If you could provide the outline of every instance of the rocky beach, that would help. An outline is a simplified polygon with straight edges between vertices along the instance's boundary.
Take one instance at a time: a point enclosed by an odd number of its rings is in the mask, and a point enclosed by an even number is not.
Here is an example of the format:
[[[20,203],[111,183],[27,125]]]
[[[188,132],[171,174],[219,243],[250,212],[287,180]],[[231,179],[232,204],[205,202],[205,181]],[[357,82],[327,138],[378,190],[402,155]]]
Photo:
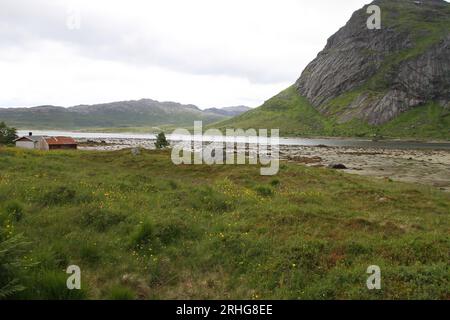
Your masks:
[[[338,165],[343,165],[341,170],[348,173],[369,176],[376,178],[429,185],[445,191],[450,192],[450,151],[442,149],[409,149],[345,147],[335,147],[319,145],[313,146],[280,145],[280,160],[316,167],[332,167]],[[150,139],[112,138],[96,138],[92,139],[78,138],[80,150],[98,150],[109,151],[133,148],[154,149],[154,140]]]

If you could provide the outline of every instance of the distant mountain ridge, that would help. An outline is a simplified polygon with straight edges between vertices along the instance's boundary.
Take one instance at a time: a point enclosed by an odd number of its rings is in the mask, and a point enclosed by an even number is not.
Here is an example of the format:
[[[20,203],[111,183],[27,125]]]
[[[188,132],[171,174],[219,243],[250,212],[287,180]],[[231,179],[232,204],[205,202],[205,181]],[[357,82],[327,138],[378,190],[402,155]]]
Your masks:
[[[204,110],[205,112],[212,113],[225,116],[233,117],[248,111],[252,109],[250,107],[239,105],[241,106],[236,106],[220,108],[209,108]]]
[[[79,105],[67,108],[56,106],[47,105],[28,108],[0,108],[0,121],[4,121],[9,125],[20,128],[49,129],[72,129],[95,128],[118,128],[153,127],[192,126],[195,120],[200,120],[207,124],[223,120],[246,111],[246,107],[214,108],[203,110],[192,104],[182,104],[174,102],[161,102],[150,99],[143,99],[139,100],[123,101],[90,105]]]

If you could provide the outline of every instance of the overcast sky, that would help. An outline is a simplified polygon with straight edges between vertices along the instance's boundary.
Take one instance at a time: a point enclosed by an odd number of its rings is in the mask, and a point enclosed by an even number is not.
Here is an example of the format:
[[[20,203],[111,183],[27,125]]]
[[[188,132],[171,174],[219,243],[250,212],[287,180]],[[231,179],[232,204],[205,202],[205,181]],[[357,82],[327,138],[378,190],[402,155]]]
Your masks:
[[[264,101],[295,82],[303,69],[325,45],[327,38],[344,25],[354,11],[371,1],[366,0],[167,0],[0,0],[0,107],[48,105],[68,106],[145,98],[195,104],[202,108],[238,105],[258,106]]]

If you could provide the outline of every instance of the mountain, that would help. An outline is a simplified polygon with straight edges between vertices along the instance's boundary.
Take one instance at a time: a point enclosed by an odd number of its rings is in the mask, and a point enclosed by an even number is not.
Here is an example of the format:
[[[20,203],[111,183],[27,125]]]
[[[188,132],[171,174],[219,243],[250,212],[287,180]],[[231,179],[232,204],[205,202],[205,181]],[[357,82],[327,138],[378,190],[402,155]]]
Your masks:
[[[382,135],[392,137],[409,137],[450,139],[450,4],[442,0],[424,0],[420,1],[400,0],[378,0],[371,3],[381,7],[381,30],[369,30],[366,25],[369,15],[366,6],[354,13],[346,25],[328,39],[326,46],[306,68],[294,85],[265,102],[262,106],[230,120],[219,123],[218,127],[252,127],[279,128],[284,135],[327,135],[360,136]]]
[[[236,106],[220,108],[213,108],[205,109],[204,111],[206,112],[215,114],[229,117],[233,117],[239,115],[248,111],[252,108],[245,106],[240,105],[242,106]]]
[[[41,129],[71,129],[94,128],[128,128],[162,126],[171,127],[177,126],[192,127],[194,120],[201,120],[206,124],[225,119],[231,116],[231,113],[238,112],[238,107],[225,108],[222,114],[220,109],[214,109],[214,111],[203,111],[193,105],[188,105],[172,102],[160,102],[149,99],[142,99],[137,101],[125,101],[91,105],[80,105],[68,108],[53,106],[41,106],[29,108],[0,108],[0,121],[4,121],[9,125],[20,128]]]

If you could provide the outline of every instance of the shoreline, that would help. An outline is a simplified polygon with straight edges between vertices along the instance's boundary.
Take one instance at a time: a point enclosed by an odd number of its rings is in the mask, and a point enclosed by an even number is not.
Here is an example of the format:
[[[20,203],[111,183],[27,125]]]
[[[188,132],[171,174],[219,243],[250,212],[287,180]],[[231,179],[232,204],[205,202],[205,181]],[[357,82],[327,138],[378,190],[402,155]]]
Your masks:
[[[450,144],[450,140],[438,139],[434,139],[407,137],[403,138],[395,137],[390,137],[382,138],[378,140],[368,137],[340,136],[311,136],[307,135],[299,136],[291,136],[288,135],[284,136],[280,136],[280,139],[289,139],[326,140],[340,140],[359,141],[372,142],[376,143],[391,142],[417,143],[432,144],[436,143],[443,144]],[[129,135],[141,136],[155,135],[162,131],[167,135],[170,135],[173,130],[169,131],[162,130],[144,132],[142,131],[108,131],[106,127],[104,131],[97,131],[93,128],[89,129],[25,129],[20,128],[16,130],[21,133],[26,132],[58,132],[73,133],[79,135],[118,135],[130,136]],[[189,132],[193,131],[188,129]]]
[[[280,144],[280,160],[315,167],[327,167],[334,163],[340,163],[348,167],[343,172],[390,180],[428,185],[450,193],[450,150],[428,149],[402,149],[340,146],[322,146],[284,145]],[[84,138],[76,140],[80,143],[79,150],[110,151],[133,148],[154,149],[154,139],[108,138]]]

